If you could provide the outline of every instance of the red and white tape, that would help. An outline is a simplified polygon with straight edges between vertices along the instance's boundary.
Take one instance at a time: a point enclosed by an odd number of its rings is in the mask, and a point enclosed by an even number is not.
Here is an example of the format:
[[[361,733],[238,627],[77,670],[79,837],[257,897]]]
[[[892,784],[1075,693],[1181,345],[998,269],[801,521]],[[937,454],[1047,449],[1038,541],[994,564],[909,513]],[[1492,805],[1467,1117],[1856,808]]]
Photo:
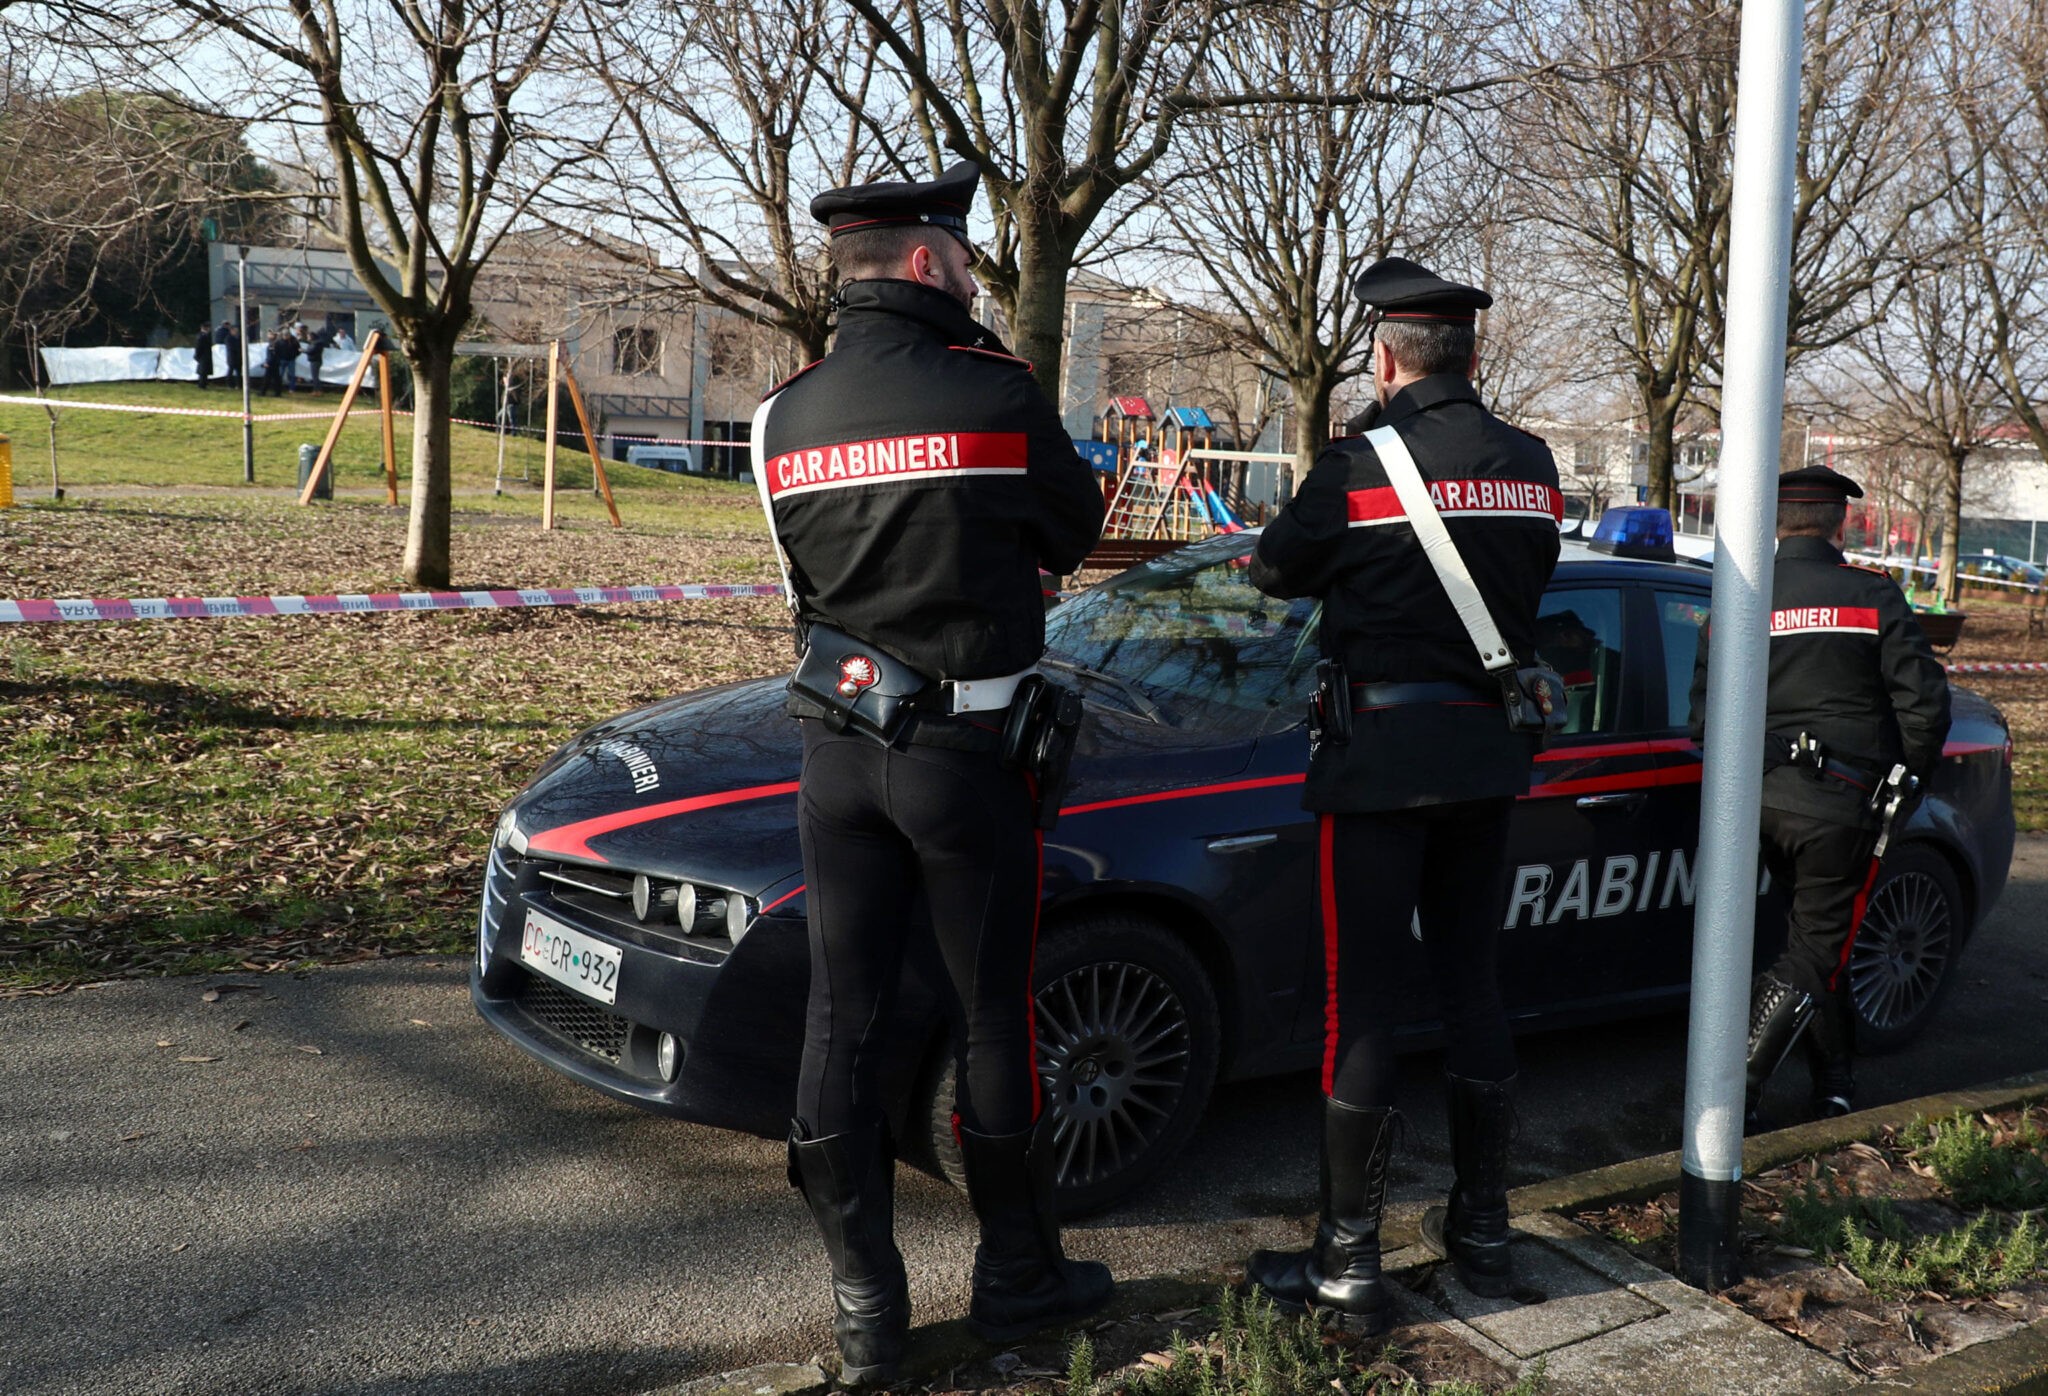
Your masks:
[[[242,414],[236,410],[114,403],[0,394],[0,403],[54,408],[120,412],[147,415],[168,415],[239,420]],[[724,439],[668,437],[600,432],[599,437],[638,444],[747,448],[747,442]],[[251,422],[267,422],[305,420],[331,420],[335,414],[333,410],[304,412],[254,413]],[[450,418],[452,423],[494,431],[500,430],[498,423],[476,419]],[[545,428],[507,425],[501,429],[514,434],[545,436]],[[413,416],[411,409],[394,409],[394,416]],[[560,435],[580,437],[580,431],[563,431]]]
[[[1977,662],[1952,663],[1946,666],[1951,674],[2048,674],[2048,662],[1998,662],[1983,661]]]
[[[780,585],[772,584],[695,584],[613,587],[539,588],[463,591],[318,595],[0,600],[0,624],[78,621],[119,621],[344,614],[592,605],[596,604],[781,597]]]

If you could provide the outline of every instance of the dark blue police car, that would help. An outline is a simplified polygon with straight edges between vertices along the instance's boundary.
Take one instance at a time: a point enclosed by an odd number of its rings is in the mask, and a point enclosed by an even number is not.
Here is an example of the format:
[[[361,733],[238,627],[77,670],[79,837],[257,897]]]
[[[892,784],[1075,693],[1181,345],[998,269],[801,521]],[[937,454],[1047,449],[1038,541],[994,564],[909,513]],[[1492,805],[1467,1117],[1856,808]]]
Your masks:
[[[1307,758],[1303,703],[1317,652],[1315,603],[1272,601],[1244,580],[1250,533],[1199,542],[1080,594],[1049,613],[1047,671],[1084,692],[1088,711],[1060,824],[1046,839],[1041,939],[1035,960],[1039,1066],[1057,1122],[1062,1202],[1070,1211],[1105,1205],[1142,1183],[1194,1130],[1215,1082],[1304,1069],[1317,1062],[1322,1030],[1323,935],[1314,895],[1315,823],[1298,805]],[[663,1114],[780,1136],[793,1097],[808,974],[803,876],[794,819],[799,733],[781,714],[783,681],[763,679],[687,694],[593,726],[557,753],[506,809],[495,832],[479,922],[472,999],[490,1024],[546,1064],[617,1098]],[[1539,650],[1570,687],[1570,726],[1539,758],[1507,847],[1502,982],[1519,1026],[1561,1026],[1653,1010],[1683,999],[1690,969],[1701,759],[1686,733],[1687,692],[1711,577],[1687,563],[1619,557],[1568,539],[1539,620]],[[1924,800],[1886,858],[1850,965],[1863,1049],[1901,1044],[1926,1025],[1955,978],[1958,956],[2003,889],[2014,844],[2010,735],[1995,706],[1959,690],[1947,752]],[[901,987],[896,1052],[887,1074],[902,1143],[955,1172],[950,1135],[951,1057],[933,991],[936,965],[912,964]],[[1402,1032],[1419,1043],[1434,1031],[1419,942],[1385,963],[1415,1013]]]

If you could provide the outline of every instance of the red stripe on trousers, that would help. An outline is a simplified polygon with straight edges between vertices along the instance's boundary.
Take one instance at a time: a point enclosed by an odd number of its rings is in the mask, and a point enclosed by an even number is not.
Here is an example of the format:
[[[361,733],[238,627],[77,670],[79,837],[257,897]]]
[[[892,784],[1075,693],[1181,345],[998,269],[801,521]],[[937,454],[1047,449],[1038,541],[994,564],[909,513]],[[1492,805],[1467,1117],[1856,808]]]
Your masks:
[[[1044,833],[1042,829],[1034,829],[1037,860],[1037,876],[1033,902],[1031,952],[1027,964],[1026,991],[1026,1018],[1028,1051],[1027,1066],[1030,1076],[1032,1095],[1031,1121],[1036,1124],[1043,1110],[1043,1088],[1036,1064],[1035,999],[1032,989],[1043,885],[1043,857]]]
[[[1827,988],[1831,993],[1838,988],[1841,976],[1848,966],[1855,942],[1866,914],[1869,897],[1878,875],[1880,864],[1878,859],[1873,857],[1864,883],[1853,904],[1851,925],[1835,969],[1828,979]]]
[[[1323,927],[1326,977],[1325,1026],[1325,1047],[1321,1086],[1326,1097],[1333,1093],[1338,1047],[1338,922],[1334,882],[1334,817],[1327,813],[1319,815],[1319,895]]]

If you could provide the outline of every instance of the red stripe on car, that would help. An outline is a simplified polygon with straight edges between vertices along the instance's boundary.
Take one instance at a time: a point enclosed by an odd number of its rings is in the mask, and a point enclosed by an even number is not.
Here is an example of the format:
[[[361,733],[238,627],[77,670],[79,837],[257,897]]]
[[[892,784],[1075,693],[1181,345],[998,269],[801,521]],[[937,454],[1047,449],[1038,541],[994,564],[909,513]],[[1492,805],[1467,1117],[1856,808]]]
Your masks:
[[[791,781],[707,794],[635,808],[568,824],[530,836],[527,847],[544,852],[583,858],[602,863],[609,861],[589,847],[589,840],[625,828],[673,816],[726,805],[796,793],[799,783]]]

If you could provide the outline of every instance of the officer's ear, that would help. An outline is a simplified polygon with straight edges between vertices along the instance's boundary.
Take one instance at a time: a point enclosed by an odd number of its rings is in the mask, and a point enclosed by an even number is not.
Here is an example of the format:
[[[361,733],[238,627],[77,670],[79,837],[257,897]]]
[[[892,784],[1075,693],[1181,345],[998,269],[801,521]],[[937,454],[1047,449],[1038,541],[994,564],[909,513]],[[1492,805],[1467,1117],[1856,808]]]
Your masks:
[[[945,275],[936,255],[929,245],[921,241],[913,246],[908,258],[908,268],[911,280],[929,286],[943,288],[945,284]]]
[[[1480,360],[1478,348],[1475,344],[1468,366],[1467,377],[1477,382],[1479,375],[1479,364]]]

